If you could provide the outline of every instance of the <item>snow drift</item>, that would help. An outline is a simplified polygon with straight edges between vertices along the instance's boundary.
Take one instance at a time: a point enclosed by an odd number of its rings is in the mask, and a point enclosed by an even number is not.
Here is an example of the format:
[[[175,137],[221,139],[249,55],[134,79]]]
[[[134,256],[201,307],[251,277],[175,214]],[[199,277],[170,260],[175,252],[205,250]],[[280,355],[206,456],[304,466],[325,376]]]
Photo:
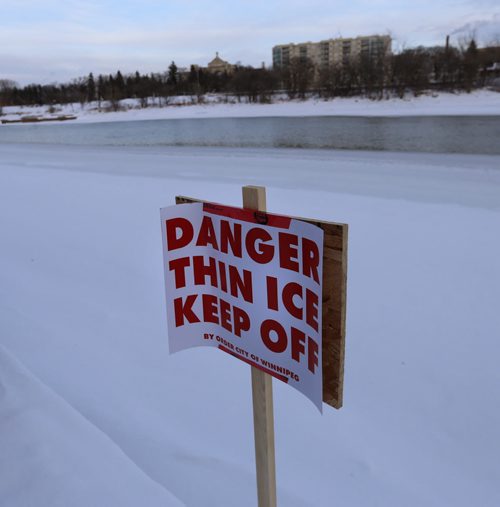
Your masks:
[[[61,507],[94,507],[125,506],[135,507],[139,505],[176,507],[183,505],[175,497],[144,474],[123,452],[116,444],[29,372],[0,345],[0,498],[2,506],[38,507],[42,506]]]

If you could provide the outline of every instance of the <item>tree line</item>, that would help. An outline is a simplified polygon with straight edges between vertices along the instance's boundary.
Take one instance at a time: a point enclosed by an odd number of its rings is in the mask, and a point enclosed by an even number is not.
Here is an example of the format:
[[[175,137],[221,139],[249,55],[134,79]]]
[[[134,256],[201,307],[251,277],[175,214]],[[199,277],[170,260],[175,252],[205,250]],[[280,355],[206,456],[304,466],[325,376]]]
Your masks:
[[[375,57],[365,56],[339,64],[317,69],[309,59],[292,59],[287,66],[272,69],[235,66],[232,72],[215,73],[192,65],[188,71],[180,71],[173,61],[164,73],[142,74],[138,72],[124,75],[119,71],[114,74],[82,77],[68,83],[43,85],[33,84],[21,87],[9,80],[0,80],[0,105],[43,105],[96,102],[98,107],[117,110],[121,107],[120,101],[127,98],[137,98],[142,107],[168,104],[173,96],[188,95],[198,102],[208,93],[223,93],[252,102],[269,102],[276,93],[286,94],[290,98],[304,98],[310,94],[327,97],[363,95],[381,99],[386,94],[402,96],[409,91],[416,94],[428,89],[469,91],[487,84],[487,67],[500,60],[500,45],[479,50],[473,38],[466,47],[420,47],[403,50],[399,53]]]

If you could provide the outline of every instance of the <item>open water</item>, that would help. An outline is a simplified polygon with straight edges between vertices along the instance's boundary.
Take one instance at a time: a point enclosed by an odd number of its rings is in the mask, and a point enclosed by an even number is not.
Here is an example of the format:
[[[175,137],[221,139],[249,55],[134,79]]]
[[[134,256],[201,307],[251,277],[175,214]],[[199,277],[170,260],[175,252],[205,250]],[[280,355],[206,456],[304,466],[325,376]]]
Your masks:
[[[500,154],[500,116],[415,116],[411,117],[280,117],[152,120],[113,122],[87,124],[83,123],[0,125],[0,143],[39,143],[81,145],[152,146],[267,147],[284,148],[368,150],[476,154]]]

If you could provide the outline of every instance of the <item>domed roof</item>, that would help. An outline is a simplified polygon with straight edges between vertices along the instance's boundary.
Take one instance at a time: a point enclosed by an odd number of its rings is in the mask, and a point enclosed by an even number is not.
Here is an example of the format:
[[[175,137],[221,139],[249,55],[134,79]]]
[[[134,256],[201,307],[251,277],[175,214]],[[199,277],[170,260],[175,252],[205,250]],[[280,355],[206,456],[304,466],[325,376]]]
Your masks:
[[[215,58],[211,61],[210,61],[208,65],[224,65],[228,63],[220,58],[218,52],[216,52],[216,54]]]

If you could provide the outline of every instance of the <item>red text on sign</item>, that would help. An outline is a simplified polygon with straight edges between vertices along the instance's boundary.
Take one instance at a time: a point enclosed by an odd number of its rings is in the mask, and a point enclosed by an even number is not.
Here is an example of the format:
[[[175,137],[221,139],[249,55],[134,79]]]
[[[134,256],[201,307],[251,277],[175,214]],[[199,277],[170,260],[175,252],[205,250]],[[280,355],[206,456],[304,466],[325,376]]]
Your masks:
[[[293,360],[300,363],[301,355],[306,354],[306,345],[307,347],[307,354],[308,368],[313,374],[318,364],[318,355],[319,347],[315,340],[308,336],[300,330],[292,326],[290,329],[290,335],[289,337],[284,327],[278,322],[272,319],[268,319],[262,322],[260,330],[261,338],[265,346],[271,351],[275,353],[284,353],[289,347],[290,341],[290,353]]]
[[[201,295],[201,311],[198,315],[193,308],[199,296],[195,294],[174,299],[175,326],[179,327],[189,323],[205,322],[219,324],[229,332],[241,337],[242,331],[248,331],[250,328],[250,319],[247,313],[242,309],[225,301],[221,298],[208,294]]]
[[[195,232],[193,225],[189,220],[181,217],[172,218],[166,221],[166,229],[167,249],[171,251],[188,246],[194,241],[196,246],[204,247],[209,246],[215,250],[241,258],[246,255],[253,261],[260,264],[268,264],[277,255],[279,259],[279,264],[281,268],[300,273],[319,284],[319,272],[320,254],[316,243],[306,238],[301,238],[297,235],[279,231],[277,246],[273,244],[271,234],[265,229],[261,227],[254,227],[248,230],[244,235],[241,224],[220,219],[218,229],[215,228],[212,217],[205,215],[202,220],[199,231]]]

